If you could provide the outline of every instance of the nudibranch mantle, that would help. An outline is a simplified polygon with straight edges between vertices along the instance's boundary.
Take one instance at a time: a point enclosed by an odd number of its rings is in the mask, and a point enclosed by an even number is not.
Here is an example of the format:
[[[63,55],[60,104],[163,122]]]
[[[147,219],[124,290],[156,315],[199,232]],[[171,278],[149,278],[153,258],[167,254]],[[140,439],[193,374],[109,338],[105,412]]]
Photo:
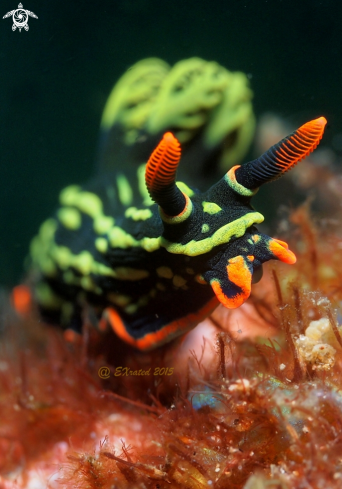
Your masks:
[[[272,258],[291,264],[297,260],[285,242],[270,237],[259,232],[256,227],[265,218],[251,207],[250,200],[262,184],[276,179],[315,149],[323,135],[326,119],[321,117],[306,124],[271,148],[259,158],[243,165],[233,167],[210,189],[201,193],[181,182],[176,182],[176,172],[181,159],[181,145],[171,132],[167,132],[151,155],[144,172],[146,189],[141,181],[141,168],[133,182],[124,174],[107,173],[85,186],[71,186],[63,190],[60,197],[61,206],[54,217],[44,222],[31,245],[31,256],[36,298],[44,316],[77,330],[81,327],[84,305],[90,306],[101,328],[108,322],[119,337],[142,351],[154,348],[189,330],[210,313],[220,302],[227,308],[238,308],[250,295],[252,282],[260,279],[263,263]]]

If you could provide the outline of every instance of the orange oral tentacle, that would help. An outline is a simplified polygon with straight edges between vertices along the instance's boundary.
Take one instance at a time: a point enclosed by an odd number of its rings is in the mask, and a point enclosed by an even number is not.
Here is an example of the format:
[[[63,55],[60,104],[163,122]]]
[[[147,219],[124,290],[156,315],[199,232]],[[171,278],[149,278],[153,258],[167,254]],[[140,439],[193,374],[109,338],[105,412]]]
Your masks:
[[[293,252],[288,249],[288,245],[282,241],[273,238],[269,241],[268,245],[270,252],[277,258],[281,261],[288,264],[294,264],[296,261],[296,257]]]
[[[226,295],[219,280],[215,279],[211,280],[211,285],[216,296],[223,305],[228,308],[237,308],[245,302],[250,295],[251,291],[251,287],[252,275],[243,257],[241,255],[228,260],[227,271],[228,280],[240,290],[240,291],[230,297]]]

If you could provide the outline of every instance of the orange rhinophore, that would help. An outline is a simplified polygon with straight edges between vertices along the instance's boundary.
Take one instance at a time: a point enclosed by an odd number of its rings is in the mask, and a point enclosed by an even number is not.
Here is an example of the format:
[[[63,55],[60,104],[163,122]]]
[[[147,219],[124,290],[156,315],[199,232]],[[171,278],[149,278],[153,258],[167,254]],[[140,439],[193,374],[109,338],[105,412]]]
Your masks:
[[[324,116],[320,118],[310,121],[303,125],[291,135],[284,140],[278,143],[279,147],[276,151],[276,165],[281,168],[281,172],[285,172],[311,153],[317,146],[322,138],[325,126],[327,122]]]
[[[276,179],[289,170],[300,161],[307,156],[316,148],[323,136],[325,126],[327,122],[326,117],[320,117],[302,125],[301,127],[272,147],[260,157],[239,167],[236,167],[235,176],[238,183],[249,189],[256,189],[261,185]]]
[[[181,155],[181,149],[179,141],[175,138],[171,132],[168,132],[164,134],[163,138],[151,155],[146,166],[146,173],[145,175],[146,183],[151,192],[157,192],[166,185],[174,183],[177,169]]]
[[[166,215],[171,216],[177,216],[183,212],[186,206],[186,199],[184,195],[178,188],[175,182],[177,169],[181,156],[181,150],[179,141],[175,138],[171,132],[166,132],[156,148],[153,152],[149,159],[146,167],[145,178],[147,188],[152,199],[159,205]]]

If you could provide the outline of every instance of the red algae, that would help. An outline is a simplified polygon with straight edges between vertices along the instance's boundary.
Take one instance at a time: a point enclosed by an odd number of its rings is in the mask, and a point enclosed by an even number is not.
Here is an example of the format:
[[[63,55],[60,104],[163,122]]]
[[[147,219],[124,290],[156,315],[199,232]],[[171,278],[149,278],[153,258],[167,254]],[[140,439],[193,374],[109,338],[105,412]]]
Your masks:
[[[342,239],[339,229],[342,218],[339,203],[334,210],[334,218],[339,224],[312,216],[308,201],[291,214],[283,229],[299,260],[291,267],[278,263],[266,265],[262,281],[254,286],[251,298],[240,309],[229,311],[219,308],[189,335],[151,353],[137,353],[112,336],[96,331],[86,324],[80,343],[66,344],[60,332],[40,323],[34,310],[20,320],[7,306],[3,309],[4,329],[0,362],[0,489],[45,488],[109,489],[222,488],[340,488],[342,477],[342,399],[341,392],[342,364],[341,313]],[[325,184],[335,177],[327,169]]]

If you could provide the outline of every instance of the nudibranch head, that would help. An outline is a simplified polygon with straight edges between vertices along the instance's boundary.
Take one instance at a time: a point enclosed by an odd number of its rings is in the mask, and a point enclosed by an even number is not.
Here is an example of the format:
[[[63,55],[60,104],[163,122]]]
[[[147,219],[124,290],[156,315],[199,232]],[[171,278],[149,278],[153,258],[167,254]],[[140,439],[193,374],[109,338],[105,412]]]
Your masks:
[[[263,216],[251,207],[250,200],[261,185],[278,178],[313,151],[317,146],[323,135],[326,119],[321,117],[307,123],[275,145],[257,159],[243,165],[234,167],[217,183],[204,193],[182,192],[176,182],[176,171],[181,158],[180,143],[170,132],[165,134],[162,140],[152,154],[146,167],[146,183],[150,196],[159,206],[164,228],[160,243],[169,253],[186,255],[192,259],[192,265],[201,280],[210,284],[217,298],[226,308],[237,308],[250,296],[253,274],[260,271],[263,263],[271,259],[277,259],[288,264],[295,264],[296,258],[285,242],[272,238],[261,233],[254,226],[264,220]]]

